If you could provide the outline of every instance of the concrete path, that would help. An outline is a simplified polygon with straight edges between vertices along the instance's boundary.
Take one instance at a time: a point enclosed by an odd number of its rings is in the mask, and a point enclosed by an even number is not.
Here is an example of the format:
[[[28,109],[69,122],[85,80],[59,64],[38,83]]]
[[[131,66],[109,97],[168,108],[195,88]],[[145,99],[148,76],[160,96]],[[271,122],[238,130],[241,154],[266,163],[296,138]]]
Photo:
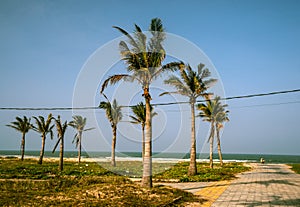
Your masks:
[[[252,171],[241,174],[237,180],[232,181],[229,187],[225,191],[212,205],[216,207],[235,206],[244,206],[248,207],[263,206],[300,206],[300,175],[295,173],[289,169],[286,165],[280,164],[252,164],[254,168]]]
[[[287,165],[281,164],[260,164],[252,163],[253,170],[251,171],[240,174],[236,180],[207,183],[187,183],[167,184],[173,187],[189,191],[204,198],[208,201],[200,206],[225,207],[238,206],[242,207],[269,206],[291,206],[300,207],[300,175],[295,173],[289,169]]]

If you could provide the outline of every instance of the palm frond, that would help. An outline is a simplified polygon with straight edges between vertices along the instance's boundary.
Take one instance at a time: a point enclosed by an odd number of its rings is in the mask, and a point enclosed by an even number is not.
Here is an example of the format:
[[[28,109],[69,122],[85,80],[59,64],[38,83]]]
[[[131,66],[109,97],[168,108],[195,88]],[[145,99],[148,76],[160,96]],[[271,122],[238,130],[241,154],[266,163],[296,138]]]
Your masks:
[[[198,70],[198,74],[202,74],[203,69],[205,66],[205,64],[201,63],[197,66]],[[205,77],[200,77],[203,78]]]
[[[138,46],[139,51],[134,51],[137,53],[142,53],[146,52],[146,40],[147,38],[145,34],[144,34],[139,26],[135,24],[135,37],[137,41],[136,42]]]
[[[105,80],[101,87],[101,89],[100,93],[103,93],[104,90],[109,84],[112,85],[116,84],[117,82],[123,79],[126,80],[126,78],[132,77],[130,75],[126,74],[117,74],[119,75],[114,75],[109,77],[109,78]]]
[[[219,80],[212,78],[211,79],[203,81],[203,83],[206,89],[213,87],[217,82]]]
[[[152,75],[153,78],[151,79],[155,79],[161,75],[166,72],[174,72],[182,69],[183,67],[184,69],[184,64],[181,60],[181,62],[172,62],[164,65]]]
[[[122,117],[123,117],[121,109],[121,106],[119,106],[115,98],[113,101],[112,108],[112,113],[113,119],[115,126],[120,120],[121,122]]]
[[[117,26],[114,26],[112,27],[118,30],[129,39],[129,42],[133,47],[138,48],[138,46],[133,37],[125,30]]]
[[[85,129],[82,131],[89,131],[95,129],[93,126],[92,128]]]
[[[174,87],[178,90],[175,92],[169,92],[175,94],[177,94],[175,93],[180,94],[184,96],[189,96],[187,97],[191,96],[192,92],[187,85],[180,80],[177,76],[171,75],[168,79],[163,82],[166,84]]]
[[[164,32],[163,24],[162,23],[161,19],[157,18],[153,18],[151,21],[150,28],[148,29],[152,32]]]
[[[136,117],[131,115],[128,116],[134,121],[130,121],[130,123],[137,124],[141,124],[143,121]]]
[[[112,124],[113,122],[112,107],[110,102],[108,101],[106,102],[102,101],[101,103],[100,101],[99,108],[100,108],[105,110],[106,112],[106,116]]]
[[[131,52],[127,44],[125,43],[127,42],[121,41],[120,40],[119,46],[120,52],[122,57],[130,57],[131,53]]]

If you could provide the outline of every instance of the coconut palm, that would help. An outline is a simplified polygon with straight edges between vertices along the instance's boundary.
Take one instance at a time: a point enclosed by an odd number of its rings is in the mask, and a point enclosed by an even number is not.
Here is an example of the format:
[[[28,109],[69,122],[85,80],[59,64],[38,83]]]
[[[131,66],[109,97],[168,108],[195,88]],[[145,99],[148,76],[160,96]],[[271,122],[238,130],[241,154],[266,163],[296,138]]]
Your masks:
[[[216,131],[217,142],[219,158],[220,162],[220,165],[223,166],[223,162],[221,148],[220,135],[220,131],[223,127],[223,123],[229,121],[228,115],[229,111],[224,108],[228,106],[226,105],[222,105],[222,110],[221,112],[217,114],[216,121],[216,127],[215,125]]]
[[[193,175],[197,174],[196,157],[196,144],[195,121],[195,105],[197,98],[201,96],[203,97],[208,95],[207,90],[210,87],[218,80],[210,78],[211,73],[210,73],[209,69],[205,68],[205,64],[198,64],[198,71],[193,71],[190,65],[186,65],[185,69],[180,69],[180,78],[174,75],[170,76],[167,80],[164,81],[165,84],[175,87],[177,91],[171,92],[165,92],[159,95],[172,94],[179,94],[188,97],[191,109],[191,137],[190,158],[190,163],[188,173],[188,175]]]
[[[76,148],[78,148],[78,163],[80,163],[81,159],[82,141],[82,133],[85,131],[91,130],[95,128],[92,128],[84,129],[86,124],[86,118],[79,115],[75,115],[74,117],[73,115],[73,120],[67,124],[77,130],[76,134],[74,135],[73,144],[75,141],[76,145]]]
[[[136,124],[140,124],[142,128],[142,157],[144,160],[145,146],[145,131],[146,113],[146,108],[142,101],[136,105],[135,106],[131,106],[132,111],[134,114],[134,116],[130,115],[129,117],[132,119],[131,123]],[[151,105],[151,118],[157,114],[156,112],[152,112],[153,108]]]
[[[211,127],[210,128],[210,133],[208,141],[210,142],[210,168],[213,168],[213,146],[216,128],[219,126],[220,127],[221,120],[223,121],[229,118],[224,118],[227,117],[227,111],[225,111],[225,107],[228,105],[222,105],[220,101],[220,97],[216,95],[215,99],[209,99],[204,102],[206,103],[201,103],[197,105],[198,110],[200,110],[199,114],[198,116],[202,117],[204,122],[205,121],[210,122]]]
[[[58,141],[53,149],[52,153],[54,153],[59,143],[60,143],[60,153],[59,166],[59,170],[62,171],[63,171],[63,166],[64,148],[64,137],[68,124],[66,120],[62,125],[60,118],[60,116],[58,116],[58,117],[55,121],[57,132]]]
[[[115,157],[116,139],[117,137],[117,126],[120,121],[121,121],[122,117],[122,115],[121,106],[119,106],[116,100],[117,99],[114,99],[112,105],[107,99],[107,102],[104,102],[104,101],[100,103],[99,107],[105,110],[106,111],[106,115],[111,125],[113,135],[112,140],[111,162],[112,167],[113,166],[116,166]]]
[[[165,38],[164,28],[160,19],[155,18],[151,20],[149,31],[150,30],[151,37],[149,38],[144,34],[139,26],[135,25],[134,37],[120,27],[114,27],[128,38],[127,44],[125,41],[120,41],[119,47],[122,58],[127,66],[127,74],[121,74],[113,75],[104,81],[101,88],[101,94],[109,84],[114,84],[120,81],[120,80],[133,82],[134,81],[138,82],[141,86],[143,91],[143,96],[145,100],[146,113],[145,130],[145,149],[143,169],[142,185],[146,187],[152,187],[152,137],[151,114],[150,102],[152,98],[149,91],[151,83],[156,79],[164,72],[177,70],[183,63],[174,62],[164,65],[162,63],[166,56],[166,54],[162,44]]]
[[[33,126],[30,122],[30,117],[29,119],[25,116],[23,116],[23,119],[19,117],[16,117],[16,121],[12,122],[10,123],[12,124],[5,125],[12,128],[13,128],[18,131],[22,133],[21,148],[21,161],[25,160],[24,159],[25,149],[25,137],[29,130],[33,128]]]
[[[42,140],[42,145],[40,153],[40,155],[39,159],[38,164],[42,164],[43,160],[45,147],[46,139],[47,134],[50,133],[50,138],[53,139],[53,133],[52,128],[53,130],[54,125],[51,125],[52,121],[53,118],[51,113],[50,113],[47,118],[46,121],[43,116],[33,117],[34,118],[36,122],[36,126],[33,127],[33,129],[37,132],[41,134]]]

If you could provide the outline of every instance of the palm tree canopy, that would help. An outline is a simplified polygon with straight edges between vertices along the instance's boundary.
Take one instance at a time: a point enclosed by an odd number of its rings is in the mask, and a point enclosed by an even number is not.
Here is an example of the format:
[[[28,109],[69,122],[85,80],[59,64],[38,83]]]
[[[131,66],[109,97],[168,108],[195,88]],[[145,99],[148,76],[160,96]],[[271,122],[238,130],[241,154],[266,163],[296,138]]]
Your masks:
[[[209,88],[217,81],[217,79],[209,78],[211,74],[208,68],[205,68],[205,65],[200,63],[198,66],[198,70],[197,72],[193,70],[190,66],[191,65],[186,65],[185,68],[180,70],[180,77],[178,77],[174,75],[170,76],[167,80],[164,81],[164,83],[169,85],[175,87],[177,90],[173,92],[165,92],[159,95],[171,94],[172,93],[183,95],[188,97],[194,101],[195,101],[197,97],[207,95],[206,91]]]
[[[222,105],[220,101],[220,96],[216,96],[215,99],[204,101],[207,103],[201,103],[197,105],[198,110],[200,110],[199,114],[198,116],[202,117],[204,121],[213,122],[223,122],[229,120],[227,116],[227,113],[230,111],[225,111],[226,104]]]
[[[73,144],[75,140],[76,142],[76,146],[77,148],[79,143],[79,139],[80,137],[82,132],[85,131],[91,130],[95,128],[92,128],[84,129],[86,124],[86,117],[83,117],[79,115],[75,115],[74,117],[73,115],[73,120],[68,123],[70,124],[67,124],[77,130],[77,133],[74,135]]]
[[[53,118],[51,113],[50,113],[47,118],[47,120],[45,120],[43,116],[33,117],[35,119],[36,123],[37,126],[33,126],[33,129],[38,132],[42,134],[46,134],[50,133],[51,139],[53,139],[53,133],[52,128],[53,130],[54,125],[51,125],[52,120]]]
[[[225,112],[225,107],[227,107],[227,105],[223,105],[222,108],[223,106],[223,110],[219,113],[217,115],[216,120],[217,128],[219,128],[219,129],[223,127],[223,123],[226,122],[230,121],[229,120],[228,115],[229,111],[227,109]]]
[[[140,124],[144,125],[146,121],[146,108],[143,102],[141,102],[134,106],[131,106],[132,111],[134,114],[134,116],[130,115],[129,117],[132,119],[131,123],[136,124]],[[153,108],[152,106],[150,107],[151,113],[151,117],[155,116],[156,115],[158,114],[156,112],[152,112]]]
[[[5,125],[12,128],[13,128],[18,131],[23,133],[27,133],[29,130],[33,128],[33,125],[29,122],[31,121],[29,117],[29,119],[25,116],[23,116],[23,119],[19,117],[16,117],[16,121],[12,122],[10,123],[12,124]]]
[[[58,138],[60,138],[64,135],[68,125],[67,121],[65,121],[62,125],[60,118],[60,117],[59,115],[57,119],[55,119],[55,121],[57,130],[57,134]]]
[[[83,117],[79,115],[75,115],[74,117],[73,115],[73,120],[69,122],[69,126],[70,126],[78,130],[79,131],[83,131],[86,124],[86,117]]]
[[[151,82],[157,78],[162,73],[166,71],[174,71],[179,69],[183,64],[182,62],[172,62],[163,66],[162,63],[166,57],[166,53],[162,45],[162,44],[165,39],[165,34],[162,22],[159,18],[153,18],[151,22],[149,29],[151,35],[150,39],[141,29],[138,25],[135,25],[135,29],[132,35],[120,27],[113,26],[129,39],[127,42],[123,41],[120,41],[119,46],[121,56],[127,66],[127,71],[130,74],[120,74],[111,76],[102,84],[101,93],[103,92],[106,87],[110,84],[112,85],[116,83],[121,80],[128,81],[136,81],[141,84],[143,88],[148,88]]]
[[[63,141],[60,139],[63,139],[65,133],[68,125],[67,121],[65,121],[62,125],[60,118],[60,117],[59,115],[57,119],[55,119],[57,134],[58,140],[54,147],[52,151],[52,153],[54,153],[60,141]]]
[[[121,106],[119,106],[116,100],[117,99],[114,99],[112,105],[109,101],[105,102],[104,101],[100,102],[100,105],[98,106],[106,111],[106,115],[112,125],[117,125],[121,120],[123,116],[122,115]]]

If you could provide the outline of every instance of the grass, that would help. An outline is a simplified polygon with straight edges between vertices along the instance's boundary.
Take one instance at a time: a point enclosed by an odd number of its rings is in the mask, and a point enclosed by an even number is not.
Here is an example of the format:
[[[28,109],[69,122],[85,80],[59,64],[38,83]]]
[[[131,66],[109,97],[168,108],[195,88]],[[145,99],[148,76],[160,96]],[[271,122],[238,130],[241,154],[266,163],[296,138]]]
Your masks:
[[[214,164],[214,168],[210,169],[208,163],[197,163],[197,167],[198,171],[197,175],[193,176],[187,176],[188,169],[189,167],[189,163],[187,162],[182,162],[184,163],[179,163],[177,164],[173,167],[153,177],[156,179],[162,181],[175,180],[181,182],[201,182],[214,181],[229,180],[234,179],[236,174],[246,171],[250,170],[250,167],[245,166],[240,163],[224,163],[223,167],[222,167],[218,164]]]
[[[298,174],[300,174],[300,164],[291,164],[289,165],[293,168],[291,169]]]
[[[141,162],[119,161],[113,171],[126,176],[118,175],[103,167],[104,163],[99,164],[95,163],[84,163],[78,164],[74,162],[65,162],[64,168],[64,172],[58,172],[58,162],[48,162],[44,161],[43,165],[38,165],[36,160],[27,159],[22,162],[15,158],[7,159],[0,159],[0,206],[95,206],[184,206],[188,203],[197,202],[204,202],[201,198],[184,191],[168,187],[155,185],[152,189],[143,188],[137,183],[131,181],[128,177],[141,177]],[[165,163],[153,163],[153,170],[159,172],[153,179],[158,181],[176,179],[182,182],[189,181],[208,181],[230,179],[234,178],[234,174],[248,169],[237,163],[227,164],[222,168],[218,166],[213,170],[209,169],[207,164],[198,164],[199,174],[191,177],[186,176],[188,167],[188,163],[180,163],[173,166]],[[109,168],[109,164],[105,167]]]

